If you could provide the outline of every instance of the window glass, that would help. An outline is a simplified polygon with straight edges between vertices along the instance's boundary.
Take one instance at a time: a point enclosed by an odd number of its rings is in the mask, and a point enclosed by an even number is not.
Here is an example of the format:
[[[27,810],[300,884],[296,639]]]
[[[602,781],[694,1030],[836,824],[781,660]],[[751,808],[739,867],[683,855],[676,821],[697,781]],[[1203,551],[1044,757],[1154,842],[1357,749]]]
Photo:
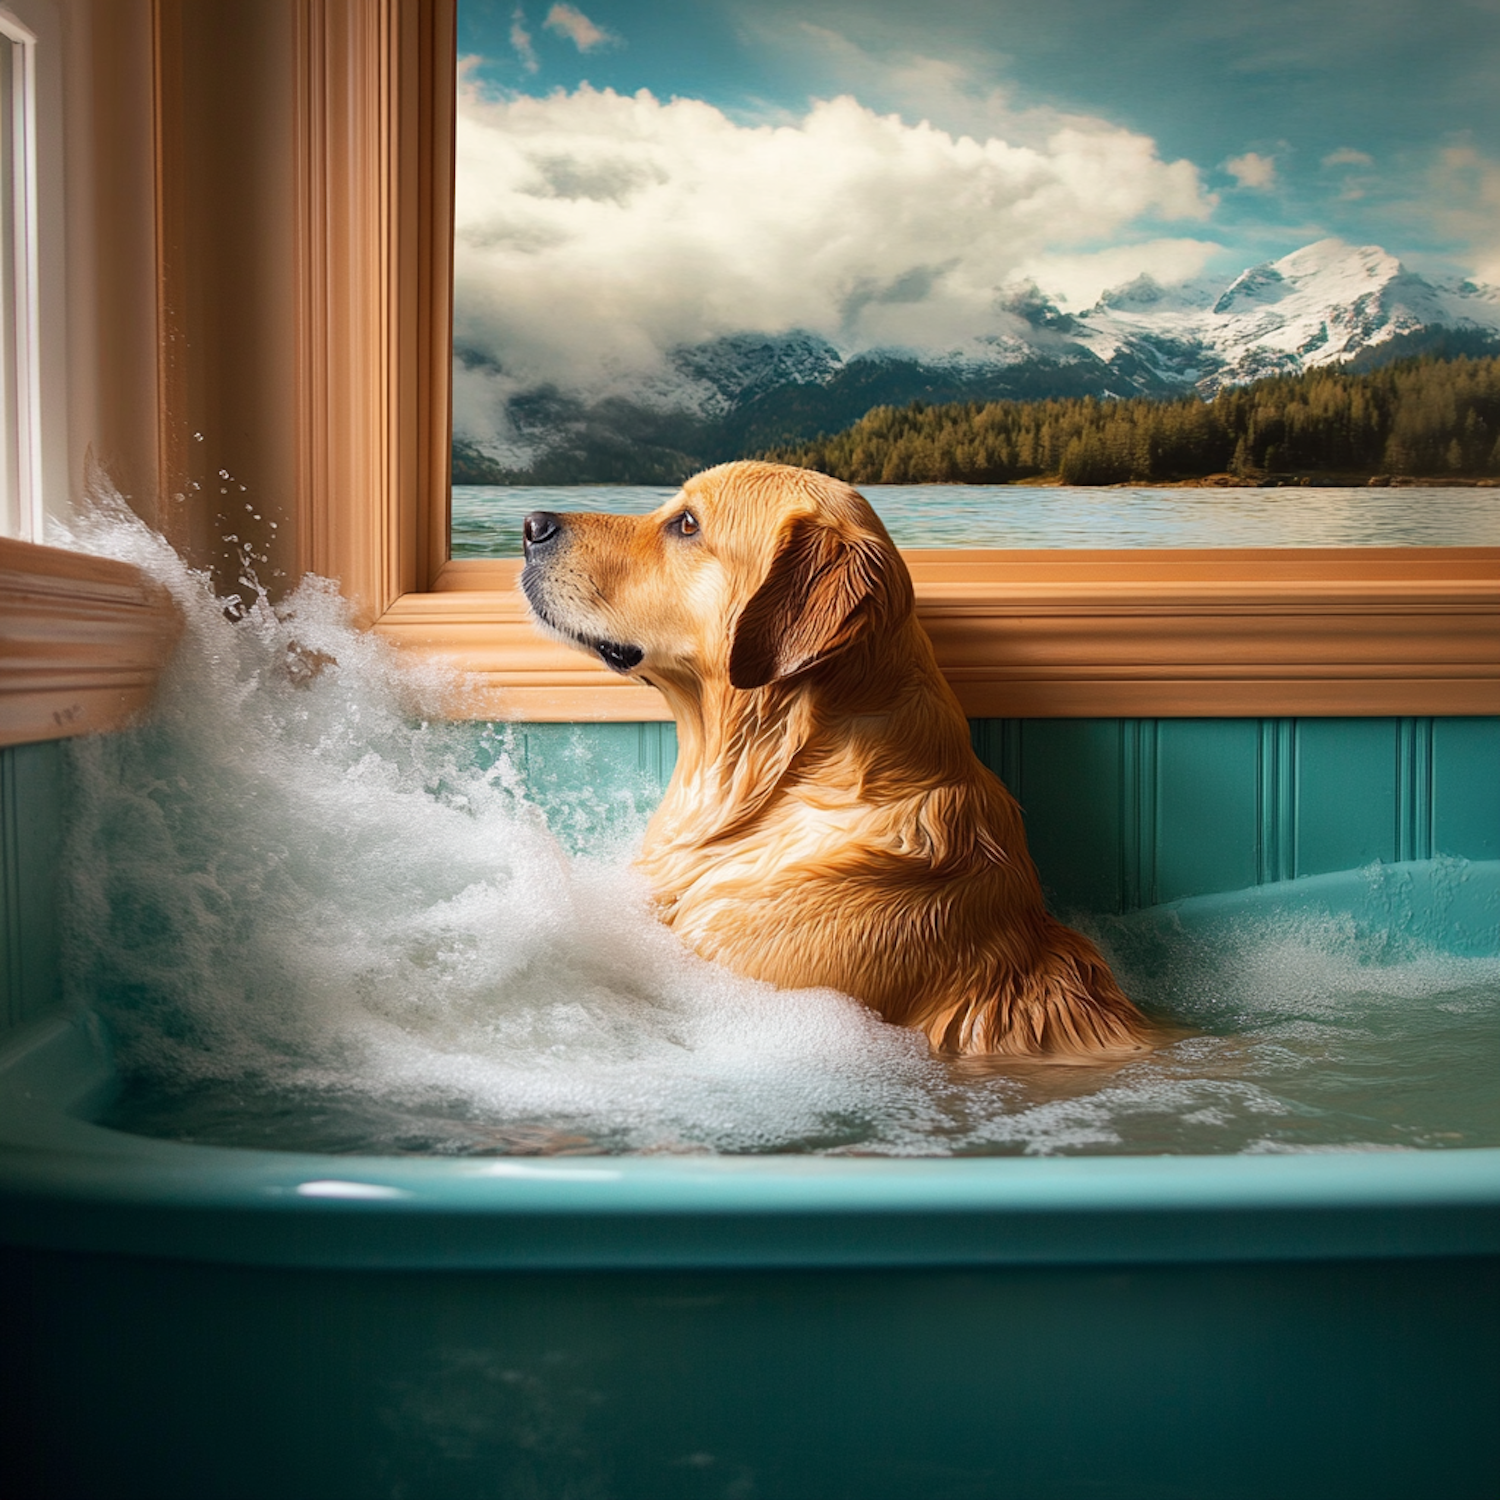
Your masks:
[[[41,541],[42,521],[38,460],[36,367],[37,349],[35,282],[35,177],[33,161],[34,77],[33,39],[17,22],[0,12],[0,533],[24,539]]]
[[[18,423],[16,380],[15,191],[16,182],[14,113],[17,101],[15,78],[17,44],[0,31],[0,493],[3,497],[3,534],[21,536],[26,517],[21,495],[17,461]]]
[[[1317,26],[1279,2],[1206,24],[1198,0],[1077,0],[1065,5],[910,6],[905,0],[580,0],[460,0],[453,385],[453,555],[514,555],[524,513],[537,508],[648,509],[698,467],[762,453],[829,470],[860,484],[905,547],[1500,544],[1500,292],[1492,213],[1500,146],[1481,54],[1459,20],[1396,0],[1378,31],[1342,0],[1321,9]]]

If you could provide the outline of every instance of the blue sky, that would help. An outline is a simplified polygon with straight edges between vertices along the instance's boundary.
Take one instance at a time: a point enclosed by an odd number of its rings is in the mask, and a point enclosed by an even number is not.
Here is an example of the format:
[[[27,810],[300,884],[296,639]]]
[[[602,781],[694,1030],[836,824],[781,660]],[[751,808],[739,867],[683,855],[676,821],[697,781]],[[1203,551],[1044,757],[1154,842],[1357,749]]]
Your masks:
[[[941,0],[931,3],[741,0],[589,0],[574,8],[507,0],[460,0],[460,53],[483,58],[478,74],[490,88],[542,95],[579,86],[707,100],[741,123],[798,118],[812,101],[846,93],[872,109],[953,132],[1025,137],[1059,114],[1083,115],[1152,139],[1162,159],[1191,161],[1218,203],[1196,232],[1224,247],[1210,264],[1229,271],[1327,235],[1379,244],[1419,266],[1500,277],[1500,0],[1257,0],[1236,7],[1162,0]],[[1145,238],[1162,227],[1147,215],[1116,232]],[[565,14],[570,9],[605,35],[596,40]],[[529,56],[511,41],[517,20],[529,39]]]

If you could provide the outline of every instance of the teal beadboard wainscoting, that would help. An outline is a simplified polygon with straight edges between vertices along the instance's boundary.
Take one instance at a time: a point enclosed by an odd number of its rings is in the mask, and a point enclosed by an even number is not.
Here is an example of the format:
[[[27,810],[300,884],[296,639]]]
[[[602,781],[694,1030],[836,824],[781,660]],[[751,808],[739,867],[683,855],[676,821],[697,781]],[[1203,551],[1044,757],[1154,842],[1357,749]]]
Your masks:
[[[1097,911],[1128,910],[1183,898],[1394,861],[1421,860],[1441,854],[1479,860],[1500,857],[1500,719],[1361,719],[977,720],[975,746],[1022,802],[1035,858],[1053,898],[1061,905]]]
[[[988,719],[971,721],[974,748],[1022,802],[1032,851],[1053,903],[1063,910],[1113,912],[1365,865],[1443,856],[1500,859],[1500,718],[1338,718],[1238,719]],[[675,760],[675,729],[671,723],[514,726],[514,752],[540,800],[557,809],[589,785],[634,785],[648,798],[665,786]]]
[[[1500,859],[1500,718],[1390,718],[1144,719],[986,719],[971,722],[975,748],[1023,803],[1031,848],[1053,905],[1063,911],[1121,912],[1183,898],[1389,862],[1447,856],[1477,860]],[[0,1028],[13,1026],[54,1009],[60,1000],[57,880],[65,811],[65,746],[50,742],[0,749],[0,902],[4,949],[0,975]],[[676,759],[675,727],[668,722],[496,726],[535,795],[565,832],[569,805],[623,794],[626,816],[638,816],[664,789]]]

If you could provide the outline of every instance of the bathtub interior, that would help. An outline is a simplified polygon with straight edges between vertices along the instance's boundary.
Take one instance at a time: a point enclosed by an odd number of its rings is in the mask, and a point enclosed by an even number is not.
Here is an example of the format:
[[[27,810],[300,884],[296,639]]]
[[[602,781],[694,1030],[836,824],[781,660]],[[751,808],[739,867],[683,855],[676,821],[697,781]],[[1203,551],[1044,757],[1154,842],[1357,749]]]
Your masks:
[[[62,1011],[102,1019],[122,1086],[93,1113],[100,1136],[192,1148],[271,1148],[289,1156],[754,1156],[1156,1156],[1350,1149],[1454,1155],[1500,1142],[1484,1080],[1495,1045],[1495,870],[1500,868],[1500,718],[980,720],[974,747],[1017,795],[1052,907],[1095,933],[1141,1001],[1190,1034],[1147,1060],[1148,1078],[1073,1069],[957,1071],[844,996],[770,991],[691,959],[653,919],[628,854],[676,759],[671,725],[459,724],[441,718],[453,681],[411,675],[378,640],[353,628],[337,592],[314,579],[274,606],[262,594],[228,611],[157,537],[105,517],[93,544],[150,570],[178,599],[186,629],[149,721],[121,734],[3,752],[6,1005],[12,1023]],[[1236,1036],[1254,1033],[1261,1061],[1344,1087],[1342,1098],[1302,1097],[1289,1128],[1234,1052]],[[1384,1105],[1357,1085],[1375,1060],[1358,1050],[1368,1038],[1400,1067]],[[1419,1081],[1440,1112],[1407,1119],[1407,1096]],[[1210,1075],[1193,1080],[1194,1048],[1207,1049]],[[1301,1127],[1337,1116],[1337,1128],[1320,1136]]]
[[[367,1162],[379,1158],[529,1163],[541,1174],[583,1159],[701,1160],[708,1156],[785,1162],[801,1150],[832,1160],[858,1158],[1124,1158],[1317,1153],[1458,1154],[1500,1145],[1500,1109],[1492,1086],[1500,1044],[1500,863],[1445,859],[1384,866],[1194,898],[1095,920],[1093,929],[1128,982],[1186,1010],[1224,970],[1254,972],[1214,991],[1216,999],[1290,983],[1302,1004],[1231,1025],[1190,1034],[1162,1049],[1167,1059],[1110,1068],[958,1065],[876,1050],[876,1063],[940,1071],[948,1094],[981,1092],[994,1109],[989,1134],[864,1137],[854,1144],[776,1139],[769,1153],[731,1136],[727,1149],[712,1138],[644,1152],[534,1124],[506,1130],[484,1112],[479,1094],[435,1124],[431,1096],[390,1100],[376,1079],[317,1093],[229,1076],[177,1091],[119,1068],[109,1022],[88,1009],[16,1032],[4,1078],[6,1139],[73,1141],[115,1156],[131,1141],[155,1156],[173,1150]],[[1279,1099],[1252,1085],[1257,1047],[1298,1079]],[[849,1076],[829,1072],[830,1086],[848,1088]],[[670,1093],[673,1080],[664,1074],[651,1086]]]
[[[510,1037],[510,1053],[495,1057],[489,1018],[407,1016],[391,1050],[249,1059],[215,1056],[182,1078],[176,1048],[159,1064],[163,1018],[111,1017],[124,1031],[123,1082],[91,1117],[113,1129],[178,1141],[359,1156],[569,1157],[583,1155],[1067,1156],[1441,1150],[1500,1145],[1500,1105],[1494,1090],[1500,1046],[1500,864],[1449,860],[1382,866],[1085,920],[1126,985],[1164,1030],[1163,1042],[1143,1058],[1102,1066],[933,1058],[914,1036],[886,1026],[836,996],[740,986],[691,965],[688,989],[662,996],[614,991],[594,1007],[622,1033],[604,1042]],[[368,1037],[369,1015],[360,1007],[329,1022],[338,1048]]]

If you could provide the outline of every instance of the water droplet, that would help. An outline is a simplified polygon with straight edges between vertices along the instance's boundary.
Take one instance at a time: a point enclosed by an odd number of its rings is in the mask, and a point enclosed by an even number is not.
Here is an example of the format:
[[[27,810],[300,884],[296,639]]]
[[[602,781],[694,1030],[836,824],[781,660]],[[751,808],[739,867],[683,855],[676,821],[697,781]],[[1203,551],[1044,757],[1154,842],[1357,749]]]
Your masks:
[[[194,440],[200,442],[204,441],[204,435],[200,432],[194,432],[192,435]]]

